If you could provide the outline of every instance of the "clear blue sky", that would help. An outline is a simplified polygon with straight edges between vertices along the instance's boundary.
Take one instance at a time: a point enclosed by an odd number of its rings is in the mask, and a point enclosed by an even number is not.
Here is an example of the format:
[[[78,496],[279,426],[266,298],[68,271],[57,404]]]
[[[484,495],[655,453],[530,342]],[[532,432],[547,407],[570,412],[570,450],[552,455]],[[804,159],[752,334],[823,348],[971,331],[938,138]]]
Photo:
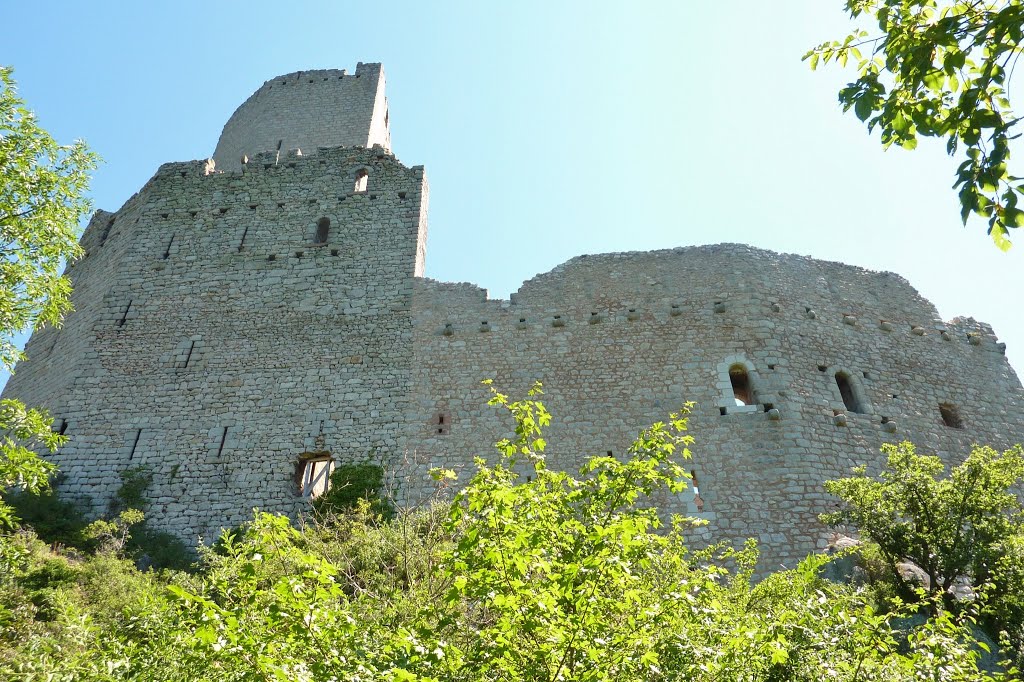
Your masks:
[[[922,144],[916,152],[883,151],[852,116],[840,114],[835,93],[849,75],[833,69],[812,73],[799,58],[813,43],[844,35],[849,26],[839,0],[696,2],[369,2],[57,2],[23,1],[6,5],[0,62],[14,65],[21,93],[59,140],[83,138],[106,159],[92,183],[96,207],[117,210],[165,161],[207,158],[230,113],[265,80],[277,75],[311,68],[354,68],[357,61],[383,61],[387,73],[394,151],[405,164],[425,164],[432,191],[426,274],[437,279],[475,282],[502,298],[532,276],[579,254],[735,241],[900,273],[936,304],[945,319],[967,314],[993,324],[1015,366],[1024,368],[1024,321],[1019,313],[1024,285],[1024,230],[1010,255],[997,252],[978,223],[961,228],[952,182],[955,165],[938,142]]]

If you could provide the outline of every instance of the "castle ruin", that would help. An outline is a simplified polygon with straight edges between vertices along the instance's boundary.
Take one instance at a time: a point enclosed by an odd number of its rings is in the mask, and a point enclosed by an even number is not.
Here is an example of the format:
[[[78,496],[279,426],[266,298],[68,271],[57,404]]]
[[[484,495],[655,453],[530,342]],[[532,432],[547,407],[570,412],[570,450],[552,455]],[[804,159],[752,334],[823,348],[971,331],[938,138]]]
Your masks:
[[[696,442],[691,468],[699,487],[659,501],[664,510],[706,518],[705,536],[724,540],[758,539],[768,566],[791,565],[828,540],[816,515],[831,505],[821,485],[863,462],[879,467],[881,443],[908,440],[954,464],[977,442],[1003,448],[1024,440],[1024,392],[990,326],[971,319],[940,320],[935,308],[898,275],[734,245],[580,256],[524,283],[508,300],[492,300],[475,285],[438,282],[424,277],[428,192],[423,166],[404,166],[390,150],[390,121],[381,65],[360,63],[354,73],[335,70],[305,71],[269,80],[229,118],[211,160],[168,163],[116,213],[97,211],[81,239],[87,255],[69,267],[75,309],[62,328],[35,332],[3,395],[47,407],[71,442],[52,457],[62,470],[58,490],[103,512],[127,469],[144,465],[154,473],[149,520],[191,542],[247,520],[253,507],[296,516],[323,487],[332,465],[372,461],[398,474],[400,499],[415,500],[432,489],[428,469],[441,465],[470,474],[473,456],[493,456],[490,443],[508,433],[507,417],[486,406],[485,377],[515,396],[540,379],[555,421],[547,433],[549,463],[571,470],[595,453],[621,456],[638,431],[689,400],[698,403],[689,423]]]

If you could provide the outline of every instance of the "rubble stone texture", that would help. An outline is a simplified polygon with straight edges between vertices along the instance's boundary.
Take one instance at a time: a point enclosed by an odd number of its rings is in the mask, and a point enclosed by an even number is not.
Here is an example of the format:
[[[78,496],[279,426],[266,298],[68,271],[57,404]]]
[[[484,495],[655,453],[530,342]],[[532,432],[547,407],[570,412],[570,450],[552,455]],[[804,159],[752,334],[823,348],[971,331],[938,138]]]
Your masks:
[[[379,462],[392,474],[400,502],[417,503],[433,491],[430,467],[453,467],[465,481],[475,456],[493,457],[492,442],[511,431],[507,417],[486,406],[485,377],[515,396],[540,379],[555,420],[547,435],[550,465],[571,470],[592,454],[621,456],[638,431],[692,399],[693,471],[700,488],[656,501],[663,511],[705,518],[697,541],[758,539],[766,569],[789,565],[826,544],[830,533],[815,518],[832,504],[821,484],[864,462],[879,470],[881,443],[907,439],[953,464],[977,442],[1001,448],[1024,440],[1024,391],[989,326],[969,318],[942,322],[935,308],[898,275],[734,245],[581,256],[528,281],[508,300],[492,300],[476,285],[438,282],[423,277],[428,191],[423,167],[402,165],[391,152],[383,73],[379,64],[359,64],[353,76],[341,71],[299,72],[268,81],[230,117],[212,160],[167,164],[116,213],[98,211],[81,239],[88,256],[69,267],[76,309],[63,328],[37,330],[3,395],[47,407],[72,440],[52,458],[62,469],[58,490],[104,512],[126,469],[142,465],[154,472],[149,519],[191,543],[246,520],[254,507],[295,516],[309,507],[298,486],[303,459],[328,453],[338,463]],[[748,394],[747,405],[737,405],[737,380]]]

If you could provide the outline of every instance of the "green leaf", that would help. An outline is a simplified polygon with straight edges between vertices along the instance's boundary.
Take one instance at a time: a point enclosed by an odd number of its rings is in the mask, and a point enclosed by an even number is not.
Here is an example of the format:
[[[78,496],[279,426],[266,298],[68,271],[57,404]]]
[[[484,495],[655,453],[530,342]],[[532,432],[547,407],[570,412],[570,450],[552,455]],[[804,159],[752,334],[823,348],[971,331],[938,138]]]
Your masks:
[[[863,122],[870,116],[873,110],[871,101],[866,94],[863,94],[856,99],[854,106],[855,115]]]
[[[934,92],[941,92],[946,81],[945,74],[941,71],[937,69],[928,72],[924,77],[923,81],[926,87],[927,87]]]

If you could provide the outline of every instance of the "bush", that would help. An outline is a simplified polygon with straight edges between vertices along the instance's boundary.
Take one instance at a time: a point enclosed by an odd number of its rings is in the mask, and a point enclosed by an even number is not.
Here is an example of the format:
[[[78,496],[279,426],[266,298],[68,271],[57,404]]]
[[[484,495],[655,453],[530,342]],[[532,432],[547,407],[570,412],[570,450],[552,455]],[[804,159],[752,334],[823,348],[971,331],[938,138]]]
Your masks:
[[[527,400],[512,401],[497,392],[491,402],[515,419],[516,438],[499,441],[497,458],[476,460],[476,473],[452,502],[415,510],[399,510],[388,520],[371,509],[381,472],[362,470],[362,490],[351,484],[328,522],[296,528],[287,517],[257,512],[250,523],[223,534],[218,549],[200,549],[205,561],[197,574],[144,572],[108,551],[75,563],[74,580],[43,546],[26,544],[17,574],[51,590],[49,623],[27,622],[27,588],[0,575],[0,604],[10,603],[11,636],[0,642],[0,679],[53,680],[352,680],[404,682],[471,682],[551,680],[598,682],[820,680],[984,682],[1004,679],[980,672],[969,618],[953,617],[938,598],[931,612],[910,625],[899,625],[917,609],[893,602],[890,614],[878,611],[863,591],[821,580],[819,572],[827,557],[811,556],[794,569],[751,583],[757,556],[753,542],[738,550],[720,546],[693,552],[686,545],[690,522],[676,518],[667,529],[650,501],[686,487],[687,421],[685,410],[639,434],[627,458],[595,457],[576,474],[547,469],[541,430],[549,421],[536,387]],[[452,481],[455,473],[441,471],[437,478]],[[531,477],[520,476],[524,464],[532,468]]]
[[[877,480],[866,475],[865,467],[856,468],[852,477],[826,482],[825,489],[842,500],[839,510],[821,516],[825,523],[855,527],[870,540],[863,551],[867,567],[873,566],[876,580],[885,565],[883,586],[888,579],[901,599],[914,599],[915,585],[902,577],[896,565],[908,559],[925,571],[930,583],[928,604],[962,616],[974,606],[972,599],[959,604],[951,589],[958,581],[968,581],[983,594],[982,623],[993,640],[1007,632],[1011,649],[1024,653],[1024,505],[1015,493],[1024,479],[1024,450],[1018,446],[1002,452],[976,445],[963,463],[946,473],[938,457],[919,455],[911,443],[905,442],[882,446],[888,462]]]
[[[313,500],[313,507],[316,514],[323,519],[356,508],[360,500],[369,501],[371,513],[388,520],[396,513],[393,504],[384,497],[384,469],[378,465],[367,463],[337,465],[331,475],[328,490]]]
[[[84,551],[95,549],[95,542],[85,536],[84,530],[88,524],[79,506],[71,501],[61,499],[54,490],[48,489],[37,493],[21,492],[10,492],[4,495],[4,500],[11,506],[23,525],[31,527],[40,539],[48,544],[75,548]]]

